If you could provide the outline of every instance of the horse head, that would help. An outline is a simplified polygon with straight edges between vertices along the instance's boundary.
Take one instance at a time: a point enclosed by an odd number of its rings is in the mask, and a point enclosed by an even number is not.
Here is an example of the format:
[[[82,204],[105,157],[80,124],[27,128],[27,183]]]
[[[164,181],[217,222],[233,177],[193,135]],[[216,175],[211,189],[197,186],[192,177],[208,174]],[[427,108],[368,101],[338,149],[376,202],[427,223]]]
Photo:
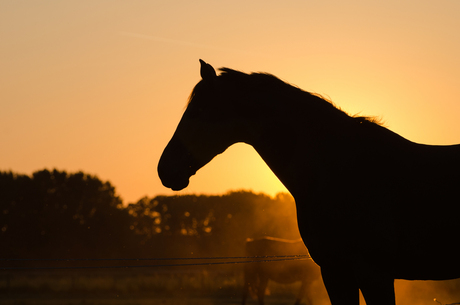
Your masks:
[[[235,94],[226,82],[217,75],[213,67],[200,59],[202,80],[196,85],[191,94],[188,105],[172,138],[166,147],[160,159],[158,166],[158,172],[163,185],[174,190],[181,190],[188,186],[190,177],[217,155],[223,152],[231,145],[242,140],[239,135],[245,134],[238,131],[242,128],[234,111],[234,105],[230,102],[235,98]]]

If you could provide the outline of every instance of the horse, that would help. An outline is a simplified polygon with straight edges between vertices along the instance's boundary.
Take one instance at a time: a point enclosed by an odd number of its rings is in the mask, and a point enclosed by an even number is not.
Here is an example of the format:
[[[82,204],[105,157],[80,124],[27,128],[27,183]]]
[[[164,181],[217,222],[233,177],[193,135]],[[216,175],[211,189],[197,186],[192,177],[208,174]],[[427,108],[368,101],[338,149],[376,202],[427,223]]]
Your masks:
[[[234,143],[242,142],[251,145],[293,196],[296,203],[299,232],[313,260],[320,266],[322,278],[332,305],[359,305],[359,289],[368,305],[383,304],[395,304],[394,279],[419,280],[446,280],[460,277],[460,264],[457,241],[460,228],[458,217],[460,176],[460,145],[428,145],[413,142],[390,130],[371,117],[353,116],[338,108],[329,100],[291,85],[268,73],[246,73],[221,67],[219,76],[211,65],[201,60],[201,78],[192,91],[185,111],[172,138],[165,148],[158,163],[158,174],[164,186],[178,191],[188,186],[190,176]]]
[[[301,299],[306,298],[308,304],[313,304],[307,295],[307,290],[314,280],[320,277],[319,269],[308,256],[308,252],[304,244],[301,239],[296,240],[292,240],[270,237],[264,237],[257,239],[247,238],[245,246],[246,257],[259,257],[263,258],[269,256],[303,255],[307,258],[296,260],[289,260],[269,262],[258,262],[245,264],[244,269],[244,283],[242,305],[245,305],[248,294],[250,290],[254,291],[257,295],[260,305],[264,305],[264,299],[265,293],[269,280],[284,284],[291,284],[301,280],[301,286],[295,305],[301,304]]]

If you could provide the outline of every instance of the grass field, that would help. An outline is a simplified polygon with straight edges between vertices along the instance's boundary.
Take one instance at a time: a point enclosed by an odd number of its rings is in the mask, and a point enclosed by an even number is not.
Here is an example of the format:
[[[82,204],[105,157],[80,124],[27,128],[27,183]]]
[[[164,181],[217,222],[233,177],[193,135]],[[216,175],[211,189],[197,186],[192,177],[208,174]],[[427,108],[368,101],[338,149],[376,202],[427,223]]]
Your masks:
[[[241,304],[243,281],[242,266],[224,268],[220,267],[197,269],[172,268],[166,269],[111,269],[22,271],[0,272],[0,305],[139,305],[155,304],[166,305],[186,305]],[[424,282],[396,281],[396,287],[397,305],[439,305],[434,298],[443,304],[448,304],[460,301],[460,279],[440,282]],[[293,305],[301,283],[289,285],[283,285],[270,282],[269,287],[269,294],[265,297],[267,305]],[[309,293],[314,305],[325,305],[330,304],[320,278],[311,285]],[[247,305],[258,305],[255,299],[249,299]]]
[[[241,268],[227,268],[223,270],[214,268],[185,270],[177,268],[171,268],[167,270],[157,270],[153,271],[134,269],[101,270],[73,270],[31,271],[18,271],[0,273],[0,305],[52,305],[56,304],[71,305],[81,304],[88,305],[133,305],[156,304],[170,305],[183,304],[241,304],[243,281],[243,276]],[[270,294],[266,298],[266,304],[293,304],[300,284],[282,285],[271,283],[269,287]],[[249,299],[247,304],[256,304],[255,300]]]

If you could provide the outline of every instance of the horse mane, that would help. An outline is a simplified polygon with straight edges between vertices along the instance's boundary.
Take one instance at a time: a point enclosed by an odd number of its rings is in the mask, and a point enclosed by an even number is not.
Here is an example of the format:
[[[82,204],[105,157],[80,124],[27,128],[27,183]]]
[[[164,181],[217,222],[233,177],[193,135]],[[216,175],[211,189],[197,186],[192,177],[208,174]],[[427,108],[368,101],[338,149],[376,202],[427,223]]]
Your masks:
[[[362,124],[366,124],[368,123],[383,126],[384,125],[380,118],[373,116],[350,115],[339,107],[331,100],[317,93],[308,92],[303,90],[297,86],[293,85],[282,80],[272,74],[263,72],[258,72],[249,74],[229,68],[224,67],[218,69],[222,73],[217,77],[239,84],[243,84],[248,87],[257,87],[270,88],[271,90],[278,91],[289,92],[293,94],[297,94],[308,95],[322,102],[325,107],[331,107]],[[192,91],[188,100],[187,106],[195,95],[204,85],[202,79]]]

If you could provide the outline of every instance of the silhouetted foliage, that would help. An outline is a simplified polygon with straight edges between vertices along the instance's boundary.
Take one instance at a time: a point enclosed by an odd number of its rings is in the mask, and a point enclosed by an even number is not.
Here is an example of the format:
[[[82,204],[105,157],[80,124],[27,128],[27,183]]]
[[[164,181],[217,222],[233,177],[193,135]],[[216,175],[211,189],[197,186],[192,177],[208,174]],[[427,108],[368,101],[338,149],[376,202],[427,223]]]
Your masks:
[[[11,172],[0,172],[0,243],[2,247],[1,258],[98,258],[147,257],[222,256],[244,255],[244,241],[249,237],[272,236],[286,238],[299,238],[295,217],[295,207],[292,197],[286,194],[280,194],[274,198],[261,194],[244,191],[232,192],[219,196],[194,195],[145,197],[134,203],[124,206],[110,182],[103,182],[96,177],[80,172],[71,174],[56,170],[45,170],[35,172],[32,176],[15,174]]]
[[[102,182],[96,177],[82,173],[68,174],[64,172],[43,170],[33,173],[32,177],[5,172],[0,172],[0,205],[2,213],[0,222],[3,250],[0,255],[17,258],[34,256],[47,258],[58,257],[110,256],[112,249],[105,248],[115,239],[120,243],[117,247],[123,247],[123,238],[129,230],[125,227],[129,220],[129,216],[123,208],[121,199],[116,195],[114,187],[108,182]]]
[[[134,204],[130,204],[127,208],[134,219],[132,226],[136,234],[142,236],[142,243],[146,249],[155,248],[158,243],[168,246],[161,249],[163,255],[172,254],[190,256],[217,256],[244,255],[243,246],[247,237],[275,236],[294,239],[299,237],[295,215],[295,206],[292,197],[286,194],[280,194],[274,198],[261,194],[244,191],[238,191],[219,196],[190,195],[178,196],[158,196],[151,199],[143,198]]]

